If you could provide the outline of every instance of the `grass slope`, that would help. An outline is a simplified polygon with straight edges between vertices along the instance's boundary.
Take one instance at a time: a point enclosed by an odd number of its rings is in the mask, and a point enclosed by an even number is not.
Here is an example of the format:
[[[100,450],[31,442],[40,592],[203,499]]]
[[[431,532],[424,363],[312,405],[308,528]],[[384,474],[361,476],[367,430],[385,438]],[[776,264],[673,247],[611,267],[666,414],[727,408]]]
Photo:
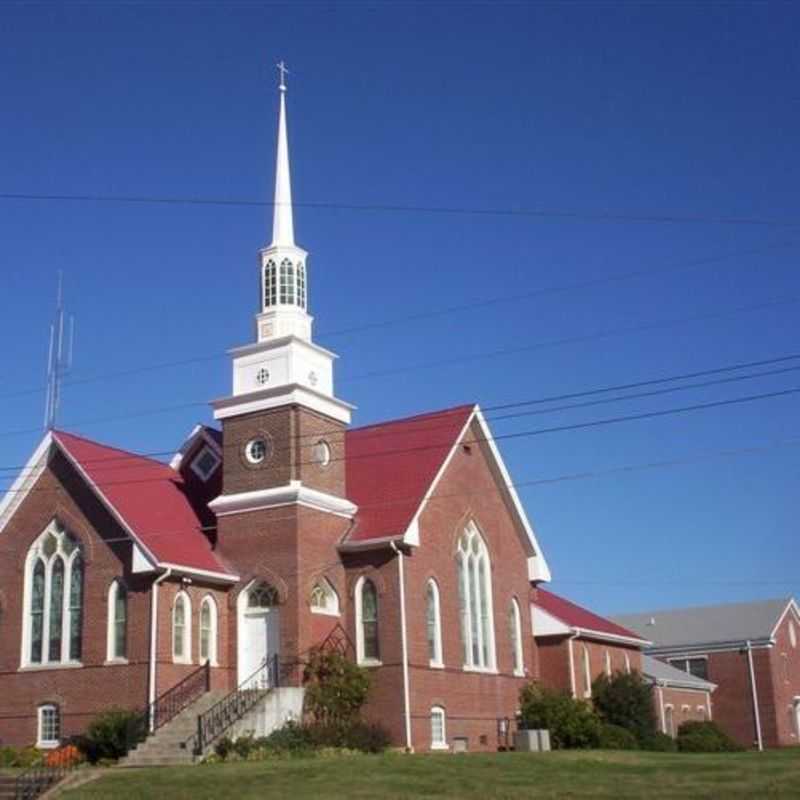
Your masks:
[[[706,755],[589,751],[564,751],[541,755],[519,754],[405,756],[401,755],[300,758],[182,768],[112,770],[98,780],[63,795],[64,800],[138,800],[167,797],[171,800],[217,800],[234,796],[238,800],[289,798],[293,800],[338,800],[343,797],[388,800],[411,798],[447,798],[473,800],[524,798],[743,798],[800,798],[800,749],[763,753]]]

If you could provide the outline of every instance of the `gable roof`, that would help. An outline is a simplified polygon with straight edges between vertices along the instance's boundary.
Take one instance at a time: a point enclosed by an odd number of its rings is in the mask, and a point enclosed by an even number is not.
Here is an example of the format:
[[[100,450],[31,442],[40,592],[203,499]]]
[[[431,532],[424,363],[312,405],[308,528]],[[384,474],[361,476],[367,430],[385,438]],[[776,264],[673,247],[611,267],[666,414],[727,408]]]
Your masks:
[[[641,647],[650,643],[636,633],[612,621],[598,615],[550,591],[539,587],[533,607],[543,611],[552,618],[566,626],[567,630],[561,630],[551,624],[547,625],[547,620],[543,619],[545,633],[537,634],[534,626],[534,635],[545,635],[562,634],[570,632],[591,637],[625,641]],[[533,623],[536,627],[536,618]]]
[[[716,684],[700,678],[643,653],[642,658],[642,672],[644,676],[659,685],[677,688],[689,688],[713,692],[716,688]]]
[[[771,638],[778,623],[790,604],[795,603],[790,596],[768,600],[646,612],[614,616],[616,621],[653,640],[653,649],[691,647],[706,645],[741,644],[747,641],[764,642]]]
[[[167,464],[139,455],[97,443],[79,436],[61,431],[47,433],[14,485],[0,505],[0,531],[4,527],[43,470],[54,448],[59,449],[132,539],[143,556],[149,567],[171,567],[196,574],[229,581],[237,579],[215,555],[201,527],[214,518],[203,519],[202,510],[193,505],[180,475]]]
[[[391,541],[419,545],[418,521],[453,456],[473,422],[480,428],[480,435],[464,444],[485,444],[491,462],[499,474],[498,487],[527,538],[532,554],[528,558],[528,576],[531,581],[550,581],[550,572],[534,532],[482,413],[478,405],[462,405],[453,408],[350,430],[346,434],[346,474],[348,498],[358,506],[353,527],[342,544],[343,549],[356,549],[385,544]]]
[[[359,507],[354,528],[347,538],[349,544],[403,537],[436,477],[470,420],[474,406],[464,405],[442,411],[405,418],[349,430],[346,434],[346,481],[348,497]]]

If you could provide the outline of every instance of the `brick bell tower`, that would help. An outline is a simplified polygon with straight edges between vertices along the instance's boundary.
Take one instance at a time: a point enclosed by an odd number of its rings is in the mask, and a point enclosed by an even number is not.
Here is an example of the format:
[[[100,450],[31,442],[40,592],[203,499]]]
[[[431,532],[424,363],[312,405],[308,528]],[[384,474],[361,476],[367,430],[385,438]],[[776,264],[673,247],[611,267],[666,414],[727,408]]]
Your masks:
[[[255,342],[232,349],[233,383],[231,396],[213,401],[214,417],[223,424],[223,493],[209,504],[217,515],[219,552],[241,575],[240,593],[252,585],[267,583],[274,591],[280,614],[280,658],[290,660],[313,644],[307,597],[314,580],[323,575],[336,585],[337,544],[351,524],[357,508],[346,497],[345,466],[345,433],[353,407],[334,396],[333,365],[336,355],[312,342],[312,318],[308,312],[309,280],[306,251],[295,245],[286,116],[285,67],[280,63],[279,108],[272,242],[259,252],[260,300],[255,320]],[[248,655],[253,628],[241,613],[246,600],[238,602],[237,635],[230,656],[239,662],[239,678],[254,660]],[[274,650],[278,643],[273,630],[267,650]]]

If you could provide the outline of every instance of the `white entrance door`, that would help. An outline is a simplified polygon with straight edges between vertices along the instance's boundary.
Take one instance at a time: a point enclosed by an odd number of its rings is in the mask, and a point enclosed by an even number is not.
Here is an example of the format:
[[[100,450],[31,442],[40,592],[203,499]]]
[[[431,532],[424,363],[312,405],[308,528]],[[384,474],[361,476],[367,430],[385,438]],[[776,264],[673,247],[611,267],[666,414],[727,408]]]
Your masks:
[[[272,661],[279,650],[279,608],[274,607],[267,609],[262,609],[245,613],[242,618],[240,632],[241,640],[238,681],[240,685],[253,676],[253,683],[262,688],[269,686],[272,678],[270,671]]]

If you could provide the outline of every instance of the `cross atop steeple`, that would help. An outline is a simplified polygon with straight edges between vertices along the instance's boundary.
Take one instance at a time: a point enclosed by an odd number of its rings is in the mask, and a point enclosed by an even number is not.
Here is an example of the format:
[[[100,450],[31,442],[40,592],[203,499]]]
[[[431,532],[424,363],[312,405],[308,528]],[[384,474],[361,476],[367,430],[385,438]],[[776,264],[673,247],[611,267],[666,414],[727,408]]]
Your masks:
[[[279,90],[284,93],[287,89],[285,81],[285,76],[290,73],[283,60],[276,65],[279,71]]]

